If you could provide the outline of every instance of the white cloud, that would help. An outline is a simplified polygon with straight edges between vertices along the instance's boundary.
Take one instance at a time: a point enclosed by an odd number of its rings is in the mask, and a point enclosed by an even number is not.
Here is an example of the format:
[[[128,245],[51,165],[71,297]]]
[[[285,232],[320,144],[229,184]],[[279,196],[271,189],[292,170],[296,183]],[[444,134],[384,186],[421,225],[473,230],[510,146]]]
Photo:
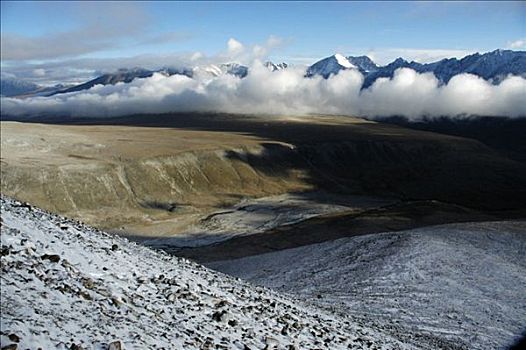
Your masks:
[[[526,38],[522,38],[511,42],[508,42],[508,48],[513,49],[522,49],[526,48]]]
[[[271,35],[266,41],[263,45],[254,45],[252,49],[255,58],[262,58],[267,56],[271,51],[276,49],[284,45],[286,43],[283,39],[273,35]]]
[[[205,56],[200,52],[195,52],[190,56],[190,60],[193,61],[197,61]]]
[[[2,73],[8,72],[20,78],[43,85],[79,83],[92,79],[102,73],[113,72],[120,68],[131,67],[140,67],[153,70],[165,67],[173,67],[177,68],[222,63],[239,62],[248,63],[256,59],[267,60],[273,51],[286,45],[287,41],[271,35],[266,41],[260,44],[246,47],[237,40],[229,41],[225,50],[209,56],[201,52],[185,52],[161,54],[146,54],[128,57],[94,58],[78,58],[48,61],[41,63],[21,62],[2,64]],[[35,75],[35,70],[44,69],[46,74],[42,76]],[[314,62],[318,58],[312,58],[309,62]]]
[[[95,87],[87,91],[60,95],[23,99],[2,98],[1,113],[5,115],[41,115],[46,114],[80,116],[114,116],[141,113],[159,113],[193,111],[214,111],[232,113],[278,114],[297,115],[311,113],[326,113],[373,117],[378,116],[403,115],[409,118],[419,118],[423,116],[449,116],[470,115],[526,117],[526,107],[523,102],[526,89],[526,79],[519,77],[509,77],[496,86],[474,75],[462,74],[454,77],[445,85],[441,85],[432,73],[420,74],[408,68],[398,69],[392,79],[380,78],[367,90],[360,90],[364,78],[358,71],[349,70],[325,80],[320,77],[304,78],[305,70],[298,67],[271,73],[260,61],[254,61],[246,78],[242,79],[230,75],[194,79],[178,75],[167,77],[157,74],[150,78],[135,80],[131,83]]]
[[[230,38],[227,43],[227,46],[228,54],[232,56],[236,56],[240,54],[244,51],[244,47],[242,43],[233,38]]]
[[[169,31],[165,32],[152,32],[154,25],[154,19],[141,2],[80,1],[71,2],[49,2],[44,5],[47,11],[53,10],[75,23],[74,27],[64,31],[52,31],[42,35],[32,36],[2,31],[0,40],[2,61],[51,60],[59,58],[76,57],[92,53],[129,47],[156,45],[176,42],[192,38],[191,33]]]

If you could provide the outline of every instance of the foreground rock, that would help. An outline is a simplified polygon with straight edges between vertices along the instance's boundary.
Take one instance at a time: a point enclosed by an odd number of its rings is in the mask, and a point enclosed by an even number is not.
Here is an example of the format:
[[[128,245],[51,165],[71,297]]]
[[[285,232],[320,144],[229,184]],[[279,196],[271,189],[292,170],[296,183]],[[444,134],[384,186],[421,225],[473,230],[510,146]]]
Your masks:
[[[129,242],[83,225],[2,197],[1,316],[0,347],[24,349],[146,349],[344,349],[351,348],[362,349],[375,348],[404,349],[421,348],[415,341],[402,342],[380,330],[364,326],[350,316],[323,310],[312,305],[213,271],[187,260],[173,257]]]

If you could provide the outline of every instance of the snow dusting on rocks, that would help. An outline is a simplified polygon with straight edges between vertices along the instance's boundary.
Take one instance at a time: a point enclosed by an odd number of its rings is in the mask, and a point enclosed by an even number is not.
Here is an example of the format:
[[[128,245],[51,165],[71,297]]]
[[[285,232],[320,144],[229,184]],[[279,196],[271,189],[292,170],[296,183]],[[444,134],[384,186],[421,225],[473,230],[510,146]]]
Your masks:
[[[344,238],[338,240],[233,260],[211,263],[211,267],[257,284],[313,301],[320,306],[345,312],[373,327],[380,328],[405,342],[414,342],[427,349],[455,347],[471,349],[506,349],[520,337],[526,329],[526,221],[507,221],[451,224],[421,228],[399,232],[390,232]]]
[[[415,345],[405,344],[380,330],[364,326],[349,316],[316,307],[310,304],[208,269],[190,261],[153,250],[8,198],[1,197],[1,329],[0,348],[8,349],[249,349],[412,349]]]

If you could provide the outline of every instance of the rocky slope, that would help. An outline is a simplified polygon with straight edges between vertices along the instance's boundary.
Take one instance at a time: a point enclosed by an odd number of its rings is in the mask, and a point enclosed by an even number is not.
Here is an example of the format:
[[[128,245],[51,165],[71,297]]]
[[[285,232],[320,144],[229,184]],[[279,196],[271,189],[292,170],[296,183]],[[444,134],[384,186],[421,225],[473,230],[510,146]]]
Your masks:
[[[400,341],[382,330],[370,328],[355,320],[349,315],[323,310],[309,304],[213,271],[184,259],[169,256],[129,242],[125,240],[2,196],[0,201],[2,216],[1,241],[1,332],[0,347],[12,349],[220,349],[409,349],[422,347],[417,338]]]

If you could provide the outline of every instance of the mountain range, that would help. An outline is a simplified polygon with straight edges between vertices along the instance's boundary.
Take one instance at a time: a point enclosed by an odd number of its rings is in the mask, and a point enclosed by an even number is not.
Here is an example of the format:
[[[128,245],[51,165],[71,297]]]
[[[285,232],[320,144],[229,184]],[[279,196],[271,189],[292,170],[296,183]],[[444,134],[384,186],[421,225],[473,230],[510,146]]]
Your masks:
[[[482,54],[478,53],[466,56],[462,59],[452,58],[447,58],[431,63],[410,62],[400,57],[385,66],[379,66],[367,56],[347,56],[336,54],[322,59],[306,68],[306,77],[321,76],[326,79],[344,70],[355,69],[365,76],[362,88],[368,88],[379,78],[391,78],[396,70],[400,68],[410,68],[420,73],[432,72],[441,84],[447,83],[453,76],[464,73],[474,74],[495,84],[501,81],[510,74],[526,77],[526,51],[499,50]],[[89,89],[96,85],[104,85],[120,83],[129,83],[135,79],[151,77],[155,72],[170,76],[176,74],[187,76],[191,78],[197,75],[204,75],[212,77],[228,74],[242,78],[246,77],[249,71],[249,67],[236,63],[225,63],[217,65],[213,64],[204,66],[188,67],[167,67],[155,70],[150,70],[142,68],[120,69],[116,72],[104,74],[96,78],[81,84],[72,86],[57,85],[52,87],[43,87],[33,83],[11,77],[1,79],[1,95],[11,97],[44,96],[81,91]],[[274,63],[269,61],[263,64],[271,71],[278,71],[290,67],[287,63]]]
[[[368,56],[351,56],[345,57],[338,54],[320,60],[307,69],[306,76],[310,77],[320,75],[326,78],[343,70],[352,69],[357,69],[366,77],[362,88],[367,88],[375,82],[377,78],[386,77],[391,78],[396,70],[400,68],[410,68],[420,73],[432,72],[441,83],[447,83],[453,76],[464,73],[474,74],[492,82],[497,83],[510,74],[526,77],[526,51],[496,50],[491,52],[483,54],[476,53],[460,59],[454,58],[447,58],[436,62],[424,64],[413,61],[409,62],[401,57],[384,66],[377,66]]]

